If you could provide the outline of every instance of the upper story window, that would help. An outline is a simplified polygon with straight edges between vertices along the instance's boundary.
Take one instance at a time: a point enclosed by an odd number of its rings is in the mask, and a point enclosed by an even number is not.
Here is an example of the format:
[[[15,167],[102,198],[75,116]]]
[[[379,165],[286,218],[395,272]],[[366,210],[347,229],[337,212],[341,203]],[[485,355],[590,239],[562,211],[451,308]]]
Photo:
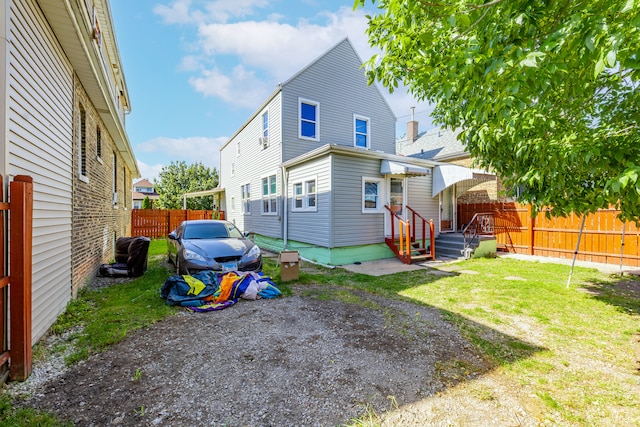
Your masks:
[[[354,115],[354,145],[357,147],[366,148],[370,148],[370,119],[362,116]]]
[[[236,156],[239,157],[240,155],[241,149],[240,145],[240,141],[237,141],[236,144]]]
[[[270,176],[262,178],[262,214],[270,214],[274,215],[277,214],[277,196],[276,192],[277,188],[276,174]]]
[[[294,182],[293,187],[294,197],[292,209],[294,211],[317,211],[317,200],[316,179],[314,178],[298,182]]]
[[[230,174],[232,177],[235,176],[235,163],[232,162],[230,168]]]
[[[319,139],[319,103],[312,101],[299,98],[299,138],[304,139],[308,139],[318,141]]]
[[[383,189],[383,180],[380,178],[371,178],[363,177],[362,182],[362,213],[379,213],[383,212],[383,203],[382,199]]]
[[[269,137],[269,118],[268,111],[266,111],[262,116],[262,135],[265,139]]]

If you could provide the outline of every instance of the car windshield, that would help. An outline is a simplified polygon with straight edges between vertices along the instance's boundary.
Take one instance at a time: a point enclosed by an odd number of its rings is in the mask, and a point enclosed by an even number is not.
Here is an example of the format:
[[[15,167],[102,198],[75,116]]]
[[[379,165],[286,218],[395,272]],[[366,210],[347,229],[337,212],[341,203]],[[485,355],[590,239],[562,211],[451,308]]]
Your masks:
[[[185,239],[209,239],[226,238],[230,237],[227,227],[224,223],[217,223],[213,222],[211,223],[189,224],[185,226],[183,237]]]

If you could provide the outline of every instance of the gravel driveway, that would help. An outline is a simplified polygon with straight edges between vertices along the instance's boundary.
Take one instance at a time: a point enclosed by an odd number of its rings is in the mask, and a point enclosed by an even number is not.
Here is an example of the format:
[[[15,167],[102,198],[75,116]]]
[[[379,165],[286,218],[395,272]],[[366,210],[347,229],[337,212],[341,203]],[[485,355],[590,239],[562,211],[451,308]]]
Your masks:
[[[333,426],[343,424],[369,410],[378,414],[432,397],[459,382],[472,379],[487,371],[488,367],[453,325],[444,320],[438,310],[349,290],[353,304],[324,298],[329,287],[301,286],[293,287],[293,296],[271,300],[244,301],[220,312],[198,313],[182,312],[134,334],[112,348],[72,367],[38,387],[24,403],[30,406],[53,412],[79,426],[209,426]],[[421,421],[404,416],[404,425],[422,425]]]

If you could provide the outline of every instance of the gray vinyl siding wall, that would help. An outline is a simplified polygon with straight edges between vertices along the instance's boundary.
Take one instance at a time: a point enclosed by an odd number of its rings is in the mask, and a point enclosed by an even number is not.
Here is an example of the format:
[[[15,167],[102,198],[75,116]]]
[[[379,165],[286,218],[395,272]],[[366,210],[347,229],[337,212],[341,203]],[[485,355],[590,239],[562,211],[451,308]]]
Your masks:
[[[259,111],[253,119],[231,140],[225,145],[220,154],[220,169],[221,187],[225,188],[226,210],[227,219],[235,223],[238,228],[243,231],[250,231],[273,238],[282,238],[282,179],[280,167],[281,159],[281,97],[278,93],[269,103],[265,109]],[[262,177],[277,174],[278,215],[262,215]],[[251,215],[242,214],[241,186],[250,183],[251,195]],[[267,148],[263,148],[259,143],[259,139],[262,135],[262,113],[268,109],[269,116],[269,144]],[[240,143],[240,156],[237,155],[237,143]],[[231,167],[234,163],[234,176],[231,175]],[[233,197],[235,210],[230,205]]]
[[[33,176],[34,188],[33,235],[33,340],[37,341],[65,308],[71,297],[71,239],[72,191],[72,156],[73,78],[72,69],[34,0],[16,0],[11,2],[9,26],[8,105],[8,120],[7,173],[12,178],[18,174]]]
[[[407,205],[415,210],[427,221],[433,219],[434,223],[434,232],[436,236],[439,234],[440,224],[438,213],[439,207],[439,201],[438,197],[431,197],[432,185],[432,175],[416,177],[407,178]],[[421,227],[416,230],[416,237],[421,234]]]
[[[395,116],[376,87],[367,85],[367,80],[360,66],[361,62],[350,43],[345,40],[284,84],[282,91],[282,105],[284,122],[282,131],[283,141],[283,161],[286,161],[326,144],[334,144],[354,147],[354,114],[370,118],[370,149],[395,154]],[[319,103],[319,141],[312,141],[298,138],[298,111],[299,97]]]
[[[333,207],[331,188],[332,177],[331,162],[331,156],[326,156],[289,169],[288,188],[288,239],[325,247],[331,247],[331,218]],[[297,182],[302,182],[316,177],[317,212],[301,212],[292,210],[293,196],[293,185]]]
[[[374,244],[384,242],[384,213],[362,213],[362,177],[373,178],[380,177],[380,159],[365,159],[340,156],[335,156],[333,169],[334,177],[334,189],[333,196],[336,209],[332,213],[333,235],[333,247],[338,247],[368,244]],[[380,196],[384,198],[384,188]]]

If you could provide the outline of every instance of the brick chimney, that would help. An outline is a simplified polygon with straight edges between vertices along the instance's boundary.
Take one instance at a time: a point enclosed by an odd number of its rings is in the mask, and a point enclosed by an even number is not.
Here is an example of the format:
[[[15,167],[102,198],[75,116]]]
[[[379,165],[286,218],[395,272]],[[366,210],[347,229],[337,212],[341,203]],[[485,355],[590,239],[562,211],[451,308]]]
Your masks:
[[[411,107],[411,119],[412,120],[407,123],[407,141],[410,142],[414,142],[418,137],[418,122],[414,120],[414,115],[415,107]]]

